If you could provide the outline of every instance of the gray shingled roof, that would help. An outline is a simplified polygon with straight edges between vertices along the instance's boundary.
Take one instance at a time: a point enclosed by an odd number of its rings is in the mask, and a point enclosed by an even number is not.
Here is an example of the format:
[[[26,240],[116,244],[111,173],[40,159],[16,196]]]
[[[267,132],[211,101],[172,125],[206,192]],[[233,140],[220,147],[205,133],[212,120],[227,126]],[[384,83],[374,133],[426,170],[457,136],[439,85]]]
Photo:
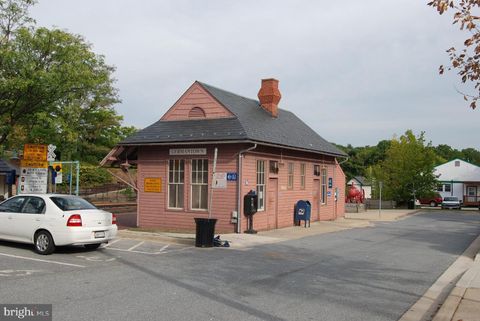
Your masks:
[[[361,176],[355,176],[354,179],[356,179],[362,186],[366,186],[370,185],[370,183],[365,177]]]
[[[278,117],[274,118],[260,106],[259,101],[243,97],[215,87],[200,82],[198,83],[235,116],[231,118],[179,121],[158,121],[124,140],[118,145],[136,145],[162,143],[215,141],[242,140],[270,144],[346,157],[346,154],[325,140],[290,111],[279,109]]]

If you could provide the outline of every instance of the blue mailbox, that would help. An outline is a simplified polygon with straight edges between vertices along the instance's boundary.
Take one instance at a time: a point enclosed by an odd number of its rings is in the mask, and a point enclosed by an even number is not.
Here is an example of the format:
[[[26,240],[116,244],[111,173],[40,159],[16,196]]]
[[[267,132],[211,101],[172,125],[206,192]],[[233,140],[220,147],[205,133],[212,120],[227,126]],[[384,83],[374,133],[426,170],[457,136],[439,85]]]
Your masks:
[[[300,222],[303,221],[305,222],[305,227],[307,227],[307,222],[308,220],[308,225],[310,228],[311,207],[311,203],[308,201],[301,200],[296,203],[295,207],[294,218],[296,225],[300,225]]]

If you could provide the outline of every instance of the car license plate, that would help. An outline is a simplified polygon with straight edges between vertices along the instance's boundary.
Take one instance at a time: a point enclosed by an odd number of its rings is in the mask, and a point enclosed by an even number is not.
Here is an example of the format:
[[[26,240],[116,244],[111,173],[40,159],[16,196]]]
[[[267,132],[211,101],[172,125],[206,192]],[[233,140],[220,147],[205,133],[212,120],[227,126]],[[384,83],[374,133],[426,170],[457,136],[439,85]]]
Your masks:
[[[94,237],[97,238],[105,238],[105,232],[103,231],[96,231],[98,232],[94,232]]]

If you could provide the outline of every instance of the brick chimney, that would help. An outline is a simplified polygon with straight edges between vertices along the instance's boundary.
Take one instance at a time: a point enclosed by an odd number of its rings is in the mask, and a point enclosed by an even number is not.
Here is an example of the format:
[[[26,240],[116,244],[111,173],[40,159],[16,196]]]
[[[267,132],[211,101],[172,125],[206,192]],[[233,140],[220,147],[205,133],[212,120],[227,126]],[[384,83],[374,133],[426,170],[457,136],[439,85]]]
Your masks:
[[[281,98],[281,94],[278,88],[279,81],[270,77],[269,79],[262,79],[261,87],[258,93],[258,97],[260,102],[260,105],[274,117],[278,117],[278,104]]]

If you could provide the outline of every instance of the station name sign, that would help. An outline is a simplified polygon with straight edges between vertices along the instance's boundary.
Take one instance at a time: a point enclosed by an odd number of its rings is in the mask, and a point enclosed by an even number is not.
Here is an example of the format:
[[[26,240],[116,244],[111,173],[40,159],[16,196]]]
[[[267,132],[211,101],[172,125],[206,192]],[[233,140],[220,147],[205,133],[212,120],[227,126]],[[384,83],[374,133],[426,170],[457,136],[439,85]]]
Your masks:
[[[178,149],[169,149],[169,155],[206,155],[207,153],[207,149],[205,148],[180,148]]]

